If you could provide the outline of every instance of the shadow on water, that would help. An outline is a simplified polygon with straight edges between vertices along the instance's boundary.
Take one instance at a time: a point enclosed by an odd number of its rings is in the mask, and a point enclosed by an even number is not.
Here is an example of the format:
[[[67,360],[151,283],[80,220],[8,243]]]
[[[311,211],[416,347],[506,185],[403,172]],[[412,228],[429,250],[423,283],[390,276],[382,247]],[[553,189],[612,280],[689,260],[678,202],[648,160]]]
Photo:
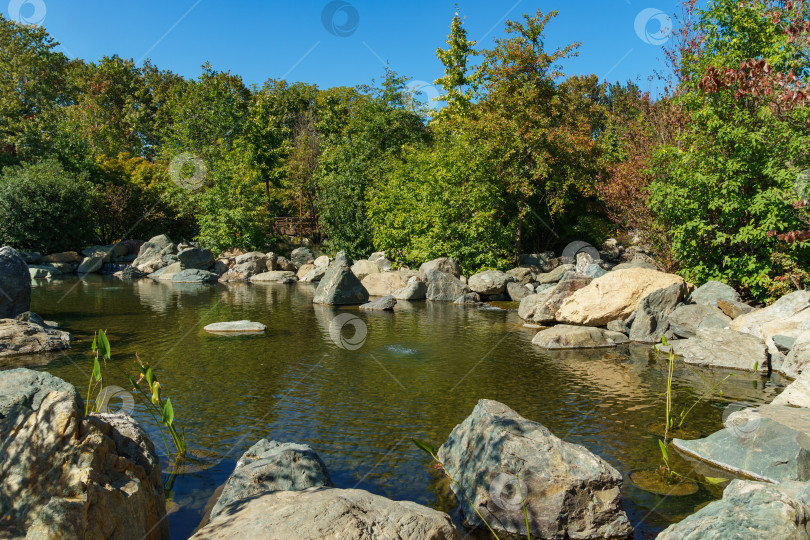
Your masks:
[[[410,443],[411,436],[440,445],[482,397],[501,401],[528,418],[540,422],[566,441],[581,444],[610,462],[625,475],[624,506],[640,538],[648,538],[717,495],[702,490],[693,497],[660,499],[629,485],[628,472],[658,466],[660,458],[656,436],[648,427],[663,422],[666,363],[645,346],[570,352],[545,352],[530,343],[536,330],[524,328],[516,312],[427,302],[400,302],[393,313],[362,312],[355,307],[339,308],[311,305],[315,287],[310,284],[222,284],[185,287],[147,279],[131,282],[96,276],[86,280],[68,279],[35,285],[31,310],[59,323],[79,339],[67,354],[32,359],[34,364],[86,390],[91,334],[98,328],[107,329],[113,349],[113,367],[132,373],[135,352],[156,367],[165,393],[174,403],[176,423],[185,428],[187,440],[204,458],[205,465],[175,481],[169,518],[172,538],[186,538],[195,530],[214,491],[232,471],[239,456],[261,437],[308,443],[322,456],[336,487],[357,487],[398,500],[413,500],[459,516],[448,485],[423,454]],[[690,415],[689,428],[705,434],[720,428],[723,410],[728,402],[764,403],[772,399],[784,384],[777,376],[768,381],[750,373],[736,373],[720,387],[724,394],[699,403]],[[675,370],[674,407],[676,414],[703,393],[705,382],[688,369]],[[268,325],[265,335],[230,337],[210,335],[202,329],[208,323],[247,319]],[[331,325],[343,313],[358,318],[365,333],[354,351],[335,340]],[[135,412],[160,448],[160,436],[142,409]],[[110,382],[126,388],[126,379],[119,369],[110,369]],[[721,380],[728,372],[701,371],[708,380]],[[350,328],[340,334],[355,339]],[[20,364],[6,363],[0,369]]]

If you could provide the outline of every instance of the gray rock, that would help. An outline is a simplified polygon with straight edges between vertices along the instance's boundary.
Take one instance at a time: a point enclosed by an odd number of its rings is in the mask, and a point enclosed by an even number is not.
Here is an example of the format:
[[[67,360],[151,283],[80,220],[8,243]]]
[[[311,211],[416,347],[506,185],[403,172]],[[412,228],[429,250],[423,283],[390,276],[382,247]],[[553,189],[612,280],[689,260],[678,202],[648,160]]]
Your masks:
[[[580,275],[588,278],[595,279],[604,275],[608,272],[598,264],[588,264],[580,273]]]
[[[270,271],[254,275],[250,279],[251,282],[282,282],[288,279],[296,279],[296,274],[292,271],[282,271],[278,270],[276,271]]]
[[[368,310],[385,311],[389,311],[393,310],[397,302],[396,298],[392,295],[388,295],[377,299],[365,304],[361,305],[359,309]]]
[[[562,441],[541,424],[525,419],[503,404],[488,400],[480,400],[469,417],[455,427],[438,452],[438,457],[472,502],[472,507],[461,493],[456,494],[466,523],[483,526],[473,508],[477,509],[496,531],[525,535],[526,529],[521,497],[517,492],[518,481],[529,518],[532,537],[545,538],[624,538],[633,531],[621,506],[622,475],[609,464],[582,446]]]
[[[0,319],[0,357],[28,354],[33,354],[63,350],[69,348],[72,338],[69,333],[23,320],[9,319]]]
[[[353,262],[344,251],[339,251],[330,265],[330,267],[335,266],[351,267],[353,264]]]
[[[714,307],[718,307],[717,303],[719,299],[735,302],[741,302],[740,294],[732,287],[724,283],[717,281],[709,281],[696,289],[689,297],[689,301],[693,303],[706,305]]]
[[[132,266],[128,266],[116,274],[116,276],[125,279],[138,279],[145,278],[147,275],[136,268]]]
[[[18,252],[25,262],[29,265],[34,265],[39,264],[42,260],[42,254],[39,252],[32,251],[30,252]]]
[[[0,513],[8,518],[4,523],[25,532],[28,539],[76,538],[169,539],[160,462],[149,439],[131,418],[121,415],[94,415],[85,419],[79,396],[73,386],[49,374],[25,369],[0,372],[0,432],[3,442],[0,448],[0,460],[4,465],[0,472]]]
[[[548,349],[572,349],[593,348],[612,347],[629,341],[626,335],[622,333],[598,328],[567,325],[556,325],[550,328],[539,331],[532,340],[533,344]]]
[[[345,540],[393,539],[400,540],[453,540],[461,538],[450,517],[443,513],[412,502],[397,502],[357,489],[340,489],[325,487],[316,487],[301,491],[277,491],[252,498],[239,505],[231,512],[224,513],[191,537],[195,540],[224,539],[237,540],[272,538],[276,540],[290,540],[331,538]]]
[[[262,258],[257,258],[250,260],[245,260],[242,262],[238,262],[228,269],[219,279],[219,281],[227,282],[234,281],[246,281],[258,274],[265,272],[266,266],[266,257],[262,254]]]
[[[210,250],[197,247],[194,247],[180,251],[177,256],[183,270],[191,269],[208,270],[214,263],[214,259]]]
[[[780,352],[784,354],[788,354],[793,347],[797,339],[797,338],[788,336],[778,335],[772,336],[772,340],[774,344]]]
[[[439,270],[431,269],[427,271],[426,279],[428,285],[427,287],[426,298],[431,301],[444,301],[451,302],[471,291],[469,287],[451,274],[446,273]]]
[[[615,262],[619,262],[623,249],[616,239],[610,238],[603,242],[600,252],[600,257],[604,260]]]
[[[133,261],[132,266],[147,274],[150,274],[172,263],[170,262],[165,262],[164,257],[168,255],[177,253],[177,247],[167,235],[160,235],[152,238],[141,246],[138,253],[138,257]]]
[[[607,323],[606,328],[611,331],[616,332],[624,333],[625,334],[629,334],[629,330],[624,320],[618,319]]]
[[[280,443],[274,440],[262,439],[245,452],[238,461],[235,470],[224,484],[221,494],[211,512],[210,517],[212,521],[222,514],[229,515],[239,509],[231,508],[259,495],[275,491],[298,491],[320,486],[330,486],[331,482],[324,464],[318,455],[308,445],[292,443]]]
[[[251,262],[259,262],[263,269],[266,263],[267,257],[264,253],[254,251],[250,252],[236,256],[234,261],[236,265],[243,264]]]
[[[195,269],[184,269],[174,275],[171,280],[174,283],[213,283],[217,282],[218,278],[217,274],[205,270]]]
[[[16,316],[14,319],[18,321],[26,322],[34,324],[38,326],[44,327],[51,326],[46,323],[42,317],[35,313],[30,311],[27,311]]]
[[[738,539],[755,540],[787,539],[800,540],[810,539],[808,532],[808,499],[805,485],[797,482],[787,482],[777,485],[735,479],[724,490],[722,500],[712,502],[680,522],[670,526],[657,536],[657,540],[734,540]]]
[[[261,323],[245,320],[239,321],[232,321],[208,324],[204,328],[205,331],[213,333],[260,333],[265,331],[267,327]]]
[[[614,271],[632,268],[638,268],[654,270],[658,271],[659,270],[658,266],[653,263],[647,261],[641,260],[635,260],[628,262],[620,263],[613,268],[613,272]]]
[[[522,267],[518,267],[509,270],[505,273],[514,277],[516,282],[522,285],[528,284],[534,282],[534,275],[533,271],[529,268]]]
[[[572,264],[563,264],[558,266],[548,273],[542,274],[538,274],[536,278],[537,283],[542,284],[552,284],[560,281],[566,272],[570,271],[574,271],[576,267]]]
[[[28,267],[23,259],[17,251],[9,247],[1,247],[0,252],[0,318],[11,318],[30,309],[31,285],[31,279]]]
[[[472,291],[481,294],[490,295],[494,295],[502,293],[506,290],[507,283],[514,278],[503,272],[495,270],[489,270],[471,276],[468,280],[467,285]]]
[[[483,303],[481,297],[478,293],[474,292],[468,292],[455,300],[453,304],[473,304],[475,305]]]
[[[768,371],[768,361],[767,348],[762,340],[752,335],[725,329],[700,328],[694,338],[673,342],[674,353],[683,357],[686,363],[703,366],[736,369],[750,371]]]
[[[308,264],[314,261],[315,257],[311,251],[308,247],[299,247],[291,252],[290,258],[293,263],[299,268],[305,264]]]
[[[526,265],[535,266],[544,270],[545,271],[551,271],[551,261],[554,257],[554,252],[545,252],[543,253],[525,254],[521,254],[519,258],[519,262],[521,266]]]
[[[592,280],[585,278],[575,278],[561,281],[555,285],[539,293],[525,297],[521,302],[518,312],[519,316],[528,321],[542,324],[555,322],[557,313],[560,307],[564,301],[578,290],[587,286]]]
[[[426,298],[427,290],[427,286],[423,281],[413,280],[407,283],[406,286],[394,292],[393,296],[398,300],[421,300]]]
[[[28,267],[29,272],[31,280],[40,279],[50,279],[63,274],[63,272],[52,265],[48,264],[49,265],[32,265]]]
[[[324,268],[328,267],[331,261],[330,260],[328,256],[324,255],[322,255],[314,260],[313,264],[317,267],[324,267]]]
[[[102,269],[104,262],[105,255],[99,254],[91,257],[87,257],[82,261],[77,269],[77,274],[97,273]]]
[[[794,319],[798,320],[810,318],[810,290],[799,290],[782,297],[769,306],[740,316],[733,320],[731,328],[738,331],[748,333],[764,339],[768,338],[767,331],[763,332],[763,326],[773,326],[781,321]],[[777,326],[770,334],[778,334],[789,335],[788,332],[783,331]]]
[[[684,338],[694,337],[699,329],[704,328],[721,329],[726,328],[731,324],[732,320],[717,308],[704,304],[691,304],[678,307],[669,316],[668,321],[673,333],[678,336]]]
[[[681,452],[719,467],[763,481],[776,482],[791,480],[806,482],[810,479],[810,409],[798,408],[775,405],[768,405],[754,408],[736,410],[726,417],[724,423],[726,427],[702,439],[690,440],[674,439],[672,444]]]
[[[301,279],[302,282],[316,282],[321,280],[328,270],[328,266],[316,266],[305,274]]]
[[[668,339],[672,338],[672,334],[667,335],[669,328],[668,318],[682,300],[684,291],[682,284],[673,284],[668,287],[657,290],[647,296],[640,302],[631,327],[629,337],[631,341],[647,343],[656,343],[660,341],[665,334]]]
[[[741,302],[719,298],[717,301],[717,306],[722,312],[733,320],[740,316],[755,311],[753,307]]]
[[[802,332],[794,343],[784,362],[779,366],[774,368],[785,376],[796,379],[804,372],[807,365],[810,364],[810,332]]]
[[[327,271],[321,280],[318,286],[313,299],[313,303],[318,304],[340,305],[353,304],[363,304],[369,301],[369,295],[367,290],[363,286],[359,279],[351,272],[349,268],[341,264],[333,264]]]
[[[284,271],[297,272],[296,264],[284,257],[278,256],[275,261],[275,266],[276,270],[280,271]],[[268,261],[269,264],[269,258]]]
[[[531,285],[526,284],[522,284],[518,282],[511,282],[507,284],[507,292],[509,296],[512,301],[520,301],[524,298],[534,293]]]
[[[798,407],[810,408],[810,370],[805,370],[776,397],[772,402],[773,405],[786,405]]]
[[[456,261],[451,258],[445,257],[441,257],[422,264],[419,269],[419,274],[422,281],[429,282],[428,275],[429,271],[434,270],[439,271],[457,278],[461,277],[461,272],[460,267]]]

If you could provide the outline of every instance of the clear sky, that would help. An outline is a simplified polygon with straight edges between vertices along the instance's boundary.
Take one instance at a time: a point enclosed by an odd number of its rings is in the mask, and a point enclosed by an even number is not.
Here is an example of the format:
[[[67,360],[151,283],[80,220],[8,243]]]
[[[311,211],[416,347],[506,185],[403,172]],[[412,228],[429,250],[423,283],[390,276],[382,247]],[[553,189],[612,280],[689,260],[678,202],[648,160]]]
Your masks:
[[[148,57],[156,65],[188,77],[198,76],[202,64],[209,61],[215,69],[241,75],[247,84],[259,84],[271,77],[315,83],[322,87],[363,84],[381,76],[386,59],[392,68],[414,80],[431,82],[443,73],[435,54],[436,48],[444,45],[456,2],[465,18],[469,38],[479,41],[479,46],[490,47],[494,38],[504,37],[504,22],[529,12],[557,10],[560,14],[547,26],[548,48],[576,41],[581,42],[579,57],[566,63],[566,74],[592,73],[611,81],[640,80],[643,89],[656,89],[646,80],[654,71],[664,69],[662,44],[675,20],[667,18],[680,9],[678,0],[502,0],[419,0],[407,1],[335,0],[263,1],[255,0],[0,0],[7,17],[44,26],[70,56],[92,61],[113,53],[139,62]]]

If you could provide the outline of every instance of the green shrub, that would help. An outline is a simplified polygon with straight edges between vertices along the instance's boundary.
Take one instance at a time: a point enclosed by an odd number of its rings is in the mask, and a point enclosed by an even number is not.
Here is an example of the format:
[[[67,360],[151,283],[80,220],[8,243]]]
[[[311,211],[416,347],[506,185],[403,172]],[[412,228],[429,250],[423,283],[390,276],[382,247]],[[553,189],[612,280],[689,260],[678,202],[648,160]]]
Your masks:
[[[91,189],[83,177],[77,178],[67,175],[57,161],[50,160],[34,164],[24,164],[20,167],[5,167],[0,178],[0,243],[24,250],[34,250],[49,253],[80,249],[94,241],[91,214]]]

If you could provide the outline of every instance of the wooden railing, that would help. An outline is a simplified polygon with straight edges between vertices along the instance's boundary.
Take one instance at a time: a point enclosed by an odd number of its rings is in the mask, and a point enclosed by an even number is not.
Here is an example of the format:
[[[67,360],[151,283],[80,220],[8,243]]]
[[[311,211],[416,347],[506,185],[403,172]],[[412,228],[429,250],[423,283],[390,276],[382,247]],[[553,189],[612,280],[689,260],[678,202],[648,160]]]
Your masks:
[[[318,234],[317,225],[317,220],[313,218],[297,217],[278,217],[274,219],[272,226],[273,233],[277,235],[283,235],[293,237],[300,237],[311,238]]]

